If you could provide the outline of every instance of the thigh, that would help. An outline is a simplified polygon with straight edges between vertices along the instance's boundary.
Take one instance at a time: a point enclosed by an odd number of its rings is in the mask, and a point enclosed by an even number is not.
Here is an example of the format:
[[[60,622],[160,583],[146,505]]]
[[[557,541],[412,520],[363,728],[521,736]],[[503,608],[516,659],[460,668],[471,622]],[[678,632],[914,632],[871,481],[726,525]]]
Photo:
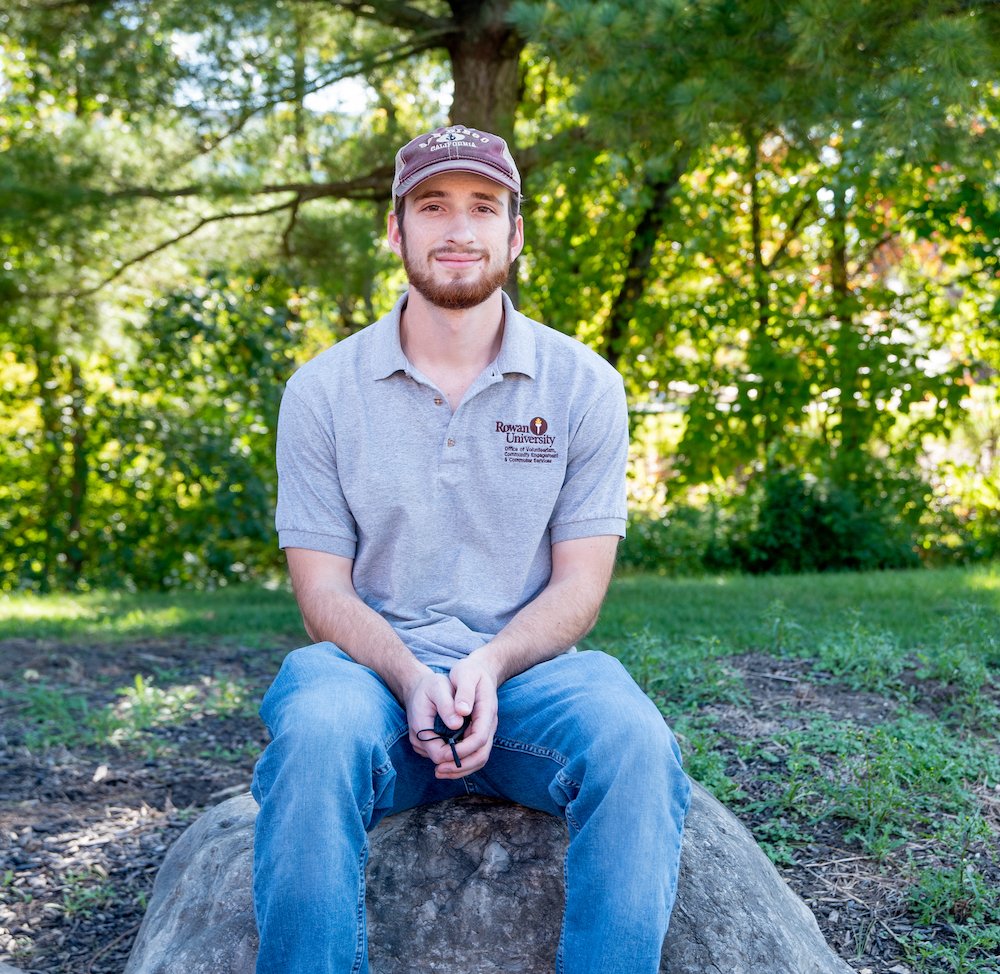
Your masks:
[[[258,767],[259,776],[270,770],[273,778],[281,767],[291,771],[290,756],[295,756],[296,778],[307,777],[311,788],[328,790],[334,794],[354,791],[365,815],[366,827],[372,828],[384,815],[465,792],[465,787],[453,782],[438,782],[432,762],[416,753],[410,745],[405,711],[376,672],[359,664],[330,642],[308,646],[290,653],[262,703],[261,714],[273,738]]]
[[[485,768],[479,774],[487,792],[558,815],[580,785],[587,767],[612,768],[626,751],[667,752],[673,761],[677,747],[659,712],[617,659],[599,651],[567,653],[527,670],[503,684],[499,692],[499,721],[493,751]]]

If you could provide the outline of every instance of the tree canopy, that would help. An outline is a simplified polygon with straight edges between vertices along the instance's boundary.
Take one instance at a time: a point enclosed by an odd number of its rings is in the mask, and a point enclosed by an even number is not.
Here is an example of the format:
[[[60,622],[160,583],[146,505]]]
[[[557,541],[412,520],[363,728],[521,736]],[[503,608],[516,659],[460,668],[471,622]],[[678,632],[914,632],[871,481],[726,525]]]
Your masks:
[[[307,355],[372,321],[390,305],[404,279],[382,240],[395,149],[418,132],[451,119],[500,132],[511,141],[525,179],[527,239],[515,286],[522,310],[591,344],[624,372],[636,422],[635,499],[659,519],[682,506],[731,513],[730,539],[753,535],[731,511],[736,497],[756,520],[790,470],[825,504],[838,492],[882,524],[905,521],[909,544],[966,555],[997,550],[998,328],[1000,9],[988,0],[884,4],[819,0],[601,0],[219,0],[14,0],[0,16],[0,403],[0,433],[7,443],[0,471],[0,587],[100,584],[166,585],[245,577],[271,565],[272,431],[283,379]]]

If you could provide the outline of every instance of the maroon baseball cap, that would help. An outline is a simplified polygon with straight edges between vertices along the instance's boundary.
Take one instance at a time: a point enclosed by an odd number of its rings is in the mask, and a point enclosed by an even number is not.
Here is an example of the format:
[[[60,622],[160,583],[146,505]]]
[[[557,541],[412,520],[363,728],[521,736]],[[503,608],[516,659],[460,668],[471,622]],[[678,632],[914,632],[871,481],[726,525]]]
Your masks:
[[[506,142],[498,136],[461,125],[454,125],[440,128],[412,140],[397,152],[395,164],[395,174],[392,190],[394,200],[406,195],[427,179],[444,172],[454,171],[471,173],[483,176],[496,182],[519,195],[521,187],[520,176]]]

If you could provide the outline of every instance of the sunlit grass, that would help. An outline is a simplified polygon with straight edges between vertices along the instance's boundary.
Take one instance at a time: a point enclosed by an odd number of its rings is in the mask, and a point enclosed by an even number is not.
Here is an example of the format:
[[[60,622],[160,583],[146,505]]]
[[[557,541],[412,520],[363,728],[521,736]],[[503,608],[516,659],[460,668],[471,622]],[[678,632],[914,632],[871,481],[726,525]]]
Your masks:
[[[190,641],[236,639],[248,646],[266,645],[276,637],[304,637],[300,618],[290,591],[252,586],[240,586],[210,592],[123,593],[102,591],[77,594],[43,595],[7,595],[0,598],[0,638],[120,640],[134,638],[182,636]]]
[[[1000,633],[1000,564],[968,568],[852,574],[669,579],[646,575],[623,576],[614,581],[598,626],[590,638],[591,645],[615,643],[648,629],[664,640],[712,639],[719,653],[762,649],[773,651],[796,631],[835,632],[848,628],[860,617],[871,628],[891,631],[901,645],[913,651],[937,646],[954,617],[978,613],[986,626]],[[190,641],[228,639],[250,646],[264,646],[276,639],[305,639],[301,621],[288,586],[274,589],[247,585],[206,592],[129,593],[104,591],[66,595],[6,595],[0,598],[0,638],[124,640],[132,638],[182,636]]]
[[[616,579],[593,639],[616,641],[648,628],[665,640],[687,641],[695,637],[717,640],[719,652],[774,651],[797,630],[833,633],[849,628],[858,617],[874,629],[889,630],[904,648],[915,650],[939,644],[943,630],[954,617],[977,612],[1000,632],[1000,563],[972,568],[785,576],[734,576],[694,579],[665,579],[649,575],[627,576]]]

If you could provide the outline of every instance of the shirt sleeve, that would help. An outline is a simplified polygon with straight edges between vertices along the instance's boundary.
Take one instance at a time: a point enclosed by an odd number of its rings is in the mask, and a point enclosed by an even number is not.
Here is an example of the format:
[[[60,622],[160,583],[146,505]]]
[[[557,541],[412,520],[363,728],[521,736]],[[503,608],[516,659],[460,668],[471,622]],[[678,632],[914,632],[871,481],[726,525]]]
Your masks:
[[[356,525],[345,498],[338,476],[335,435],[331,425],[322,423],[309,406],[294,390],[286,386],[279,412],[276,455],[278,478],[278,496],[275,523],[281,548],[295,547],[326,552],[350,558],[355,558],[357,543]]]
[[[628,415],[623,383],[619,377],[605,393],[591,403],[571,436],[566,476],[550,522],[551,542],[557,542],[601,535],[625,536],[627,506],[626,497],[626,472],[628,453]]]

